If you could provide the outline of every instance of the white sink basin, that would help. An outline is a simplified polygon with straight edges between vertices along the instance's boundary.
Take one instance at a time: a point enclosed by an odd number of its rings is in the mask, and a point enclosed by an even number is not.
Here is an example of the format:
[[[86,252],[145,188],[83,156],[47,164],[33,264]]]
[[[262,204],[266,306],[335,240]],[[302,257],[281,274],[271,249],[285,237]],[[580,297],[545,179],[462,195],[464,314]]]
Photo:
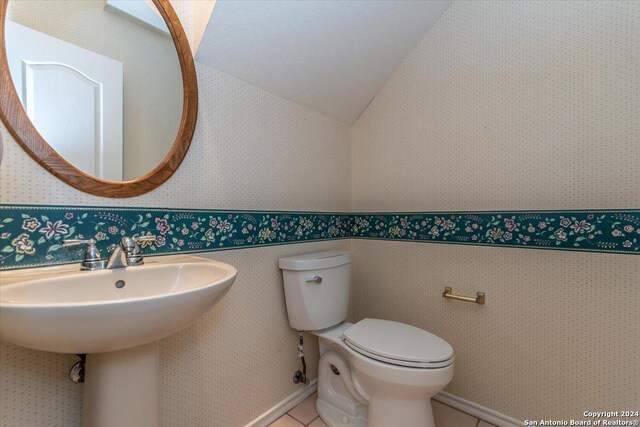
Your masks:
[[[79,264],[74,265],[0,272],[0,340],[35,349],[63,353],[87,354],[83,409],[83,425],[92,427],[139,426],[156,427],[160,425],[159,389],[159,362],[158,341],[186,327],[213,307],[232,286],[238,271],[228,264],[191,256],[165,256],[146,259],[144,265],[113,270],[79,271]]]
[[[193,256],[165,256],[146,259],[144,265],[113,270],[79,271],[78,265],[0,272],[0,340],[39,350],[76,354],[110,352],[138,346],[156,341],[183,329],[213,307],[232,285],[238,271],[227,264]],[[115,283],[124,280],[124,287],[118,288]]]

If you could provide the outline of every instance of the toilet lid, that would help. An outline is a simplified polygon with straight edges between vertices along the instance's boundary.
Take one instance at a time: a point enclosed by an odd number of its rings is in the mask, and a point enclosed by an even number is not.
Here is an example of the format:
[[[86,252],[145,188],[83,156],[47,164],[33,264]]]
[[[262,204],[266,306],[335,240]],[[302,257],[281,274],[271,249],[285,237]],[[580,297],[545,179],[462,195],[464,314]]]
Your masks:
[[[364,319],[347,329],[342,336],[345,343],[355,351],[364,355],[383,362],[404,366],[426,368],[435,368],[449,366],[453,361],[453,349],[446,341],[422,329],[409,325],[392,321],[376,319]]]

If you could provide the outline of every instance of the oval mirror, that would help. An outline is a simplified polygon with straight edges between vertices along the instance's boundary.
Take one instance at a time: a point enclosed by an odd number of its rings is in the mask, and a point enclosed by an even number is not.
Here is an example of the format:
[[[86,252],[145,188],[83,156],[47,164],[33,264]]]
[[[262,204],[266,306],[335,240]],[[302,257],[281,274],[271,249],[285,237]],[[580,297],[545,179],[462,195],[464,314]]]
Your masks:
[[[38,162],[57,177],[83,191],[106,197],[129,197],[142,194],[155,188],[171,176],[184,158],[192,138],[197,114],[197,87],[194,63],[185,33],[168,0],[0,0],[0,27],[2,55],[0,59],[0,115],[17,142]]]

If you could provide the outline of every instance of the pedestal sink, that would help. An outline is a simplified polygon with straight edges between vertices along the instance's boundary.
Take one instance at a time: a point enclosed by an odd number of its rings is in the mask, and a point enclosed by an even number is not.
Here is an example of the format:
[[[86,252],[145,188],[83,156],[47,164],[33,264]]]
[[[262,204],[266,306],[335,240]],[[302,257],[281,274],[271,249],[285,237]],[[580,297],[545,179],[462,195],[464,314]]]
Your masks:
[[[234,282],[237,272],[235,268],[227,264],[193,256],[166,256],[147,258],[144,265],[113,270],[79,271],[78,265],[72,265],[0,272],[0,340],[38,350],[64,353],[87,354],[83,422],[86,427],[159,426],[158,371],[158,341],[186,327],[213,307],[224,295]]]

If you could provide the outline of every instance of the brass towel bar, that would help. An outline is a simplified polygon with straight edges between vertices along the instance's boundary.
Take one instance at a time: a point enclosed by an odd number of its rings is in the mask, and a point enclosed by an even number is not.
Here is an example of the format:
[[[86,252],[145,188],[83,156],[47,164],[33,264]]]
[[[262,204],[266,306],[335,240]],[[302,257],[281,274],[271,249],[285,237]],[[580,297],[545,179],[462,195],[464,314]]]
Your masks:
[[[451,287],[446,287],[442,295],[443,297],[463,301],[470,302],[474,302],[481,305],[485,304],[485,292],[477,292],[477,297],[471,297],[459,295],[454,294]]]

